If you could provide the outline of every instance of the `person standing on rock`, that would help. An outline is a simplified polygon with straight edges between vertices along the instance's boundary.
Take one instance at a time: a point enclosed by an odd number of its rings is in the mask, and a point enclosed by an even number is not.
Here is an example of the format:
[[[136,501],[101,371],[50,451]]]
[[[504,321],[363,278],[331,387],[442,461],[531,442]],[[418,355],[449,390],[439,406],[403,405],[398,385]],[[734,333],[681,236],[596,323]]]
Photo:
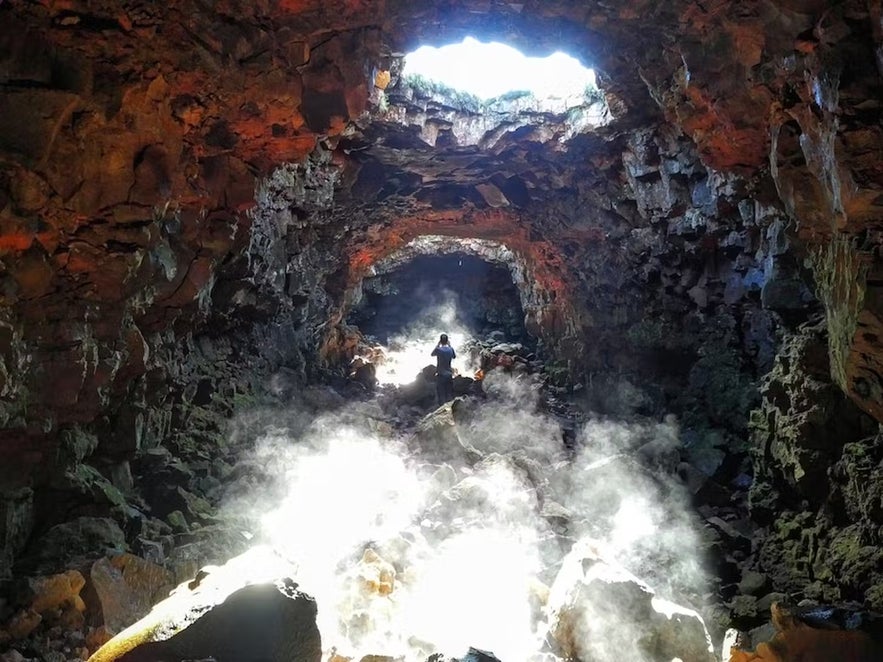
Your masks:
[[[453,372],[451,366],[452,360],[456,358],[456,354],[453,348],[449,343],[447,334],[442,333],[439,342],[430,355],[437,358],[436,377],[436,388],[437,402],[439,406],[453,399]]]

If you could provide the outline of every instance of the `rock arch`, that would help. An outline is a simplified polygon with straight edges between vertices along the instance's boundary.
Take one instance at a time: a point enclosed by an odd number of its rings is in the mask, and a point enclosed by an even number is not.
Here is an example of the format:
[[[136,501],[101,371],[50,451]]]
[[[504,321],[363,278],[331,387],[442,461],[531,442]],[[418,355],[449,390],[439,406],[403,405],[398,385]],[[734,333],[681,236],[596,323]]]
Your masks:
[[[419,255],[448,254],[460,252],[475,256],[487,262],[507,266],[518,291],[525,314],[525,328],[553,357],[570,358],[580,354],[582,343],[579,333],[585,314],[563,256],[553,243],[533,236],[517,214],[501,210],[433,212],[401,219],[386,226],[372,228],[363,239],[348,245],[347,286],[336,318],[341,321],[360,296],[361,282],[367,277],[392,271]]]

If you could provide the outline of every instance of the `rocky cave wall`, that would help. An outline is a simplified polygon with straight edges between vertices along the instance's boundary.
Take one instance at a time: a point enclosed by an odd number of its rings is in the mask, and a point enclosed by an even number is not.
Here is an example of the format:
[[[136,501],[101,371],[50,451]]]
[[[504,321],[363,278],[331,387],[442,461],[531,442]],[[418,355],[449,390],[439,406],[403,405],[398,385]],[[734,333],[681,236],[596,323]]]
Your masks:
[[[790,508],[756,561],[763,570],[783,547],[795,551],[793,568],[774,580],[783,591],[815,580],[830,593],[854,598],[869,575],[834,564],[835,578],[804,567],[819,549],[862,549],[875,541],[873,497],[851,488],[876,470],[869,425],[832,382],[878,420],[881,416],[877,254],[879,206],[879,4],[636,2],[614,8],[602,3],[426,3],[288,2],[206,7],[197,3],[28,2],[0,4],[0,247],[2,251],[2,408],[3,550],[9,562],[31,536],[79,515],[113,512],[131,541],[169,535],[153,515],[180,510],[195,518],[193,496],[230,469],[205,457],[227,458],[225,419],[267,390],[285,394],[325,370],[319,358],[346,354],[346,339],[337,326],[346,313],[346,294],[376,262],[424,233],[495,240],[526,257],[546,305],[534,321],[557,359],[568,361],[596,406],[611,413],[679,413],[698,450],[732,453],[741,469],[754,460],[753,514],[760,525],[774,525],[767,513]],[[429,36],[433,42],[470,33],[500,37],[533,50],[568,47],[598,68],[613,118],[601,129],[560,140],[561,133],[507,131],[488,151],[452,144],[425,150],[407,112],[384,118],[372,104],[374,72],[389,65],[390,54]],[[834,418],[856,422],[833,442],[792,424],[808,411],[823,425]],[[779,340],[821,310],[828,326],[814,332],[812,351],[789,339],[775,360]],[[794,523],[830,511],[829,529],[802,547],[794,544]],[[790,353],[808,358],[817,389],[807,392]],[[831,483],[804,495],[802,485],[822,475],[818,465],[832,466]],[[144,496],[143,486],[162,479],[175,494]],[[847,519],[858,513],[868,520],[842,536]],[[819,287],[821,305],[812,297],[811,271]]]

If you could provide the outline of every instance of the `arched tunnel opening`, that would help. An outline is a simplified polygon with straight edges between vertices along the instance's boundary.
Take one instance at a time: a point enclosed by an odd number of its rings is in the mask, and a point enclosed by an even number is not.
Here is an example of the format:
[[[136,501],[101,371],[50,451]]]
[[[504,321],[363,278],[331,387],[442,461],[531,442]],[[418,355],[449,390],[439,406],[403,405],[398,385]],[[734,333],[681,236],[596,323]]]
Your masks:
[[[536,344],[525,328],[521,297],[508,266],[488,262],[479,257],[461,252],[442,255],[419,255],[398,267],[364,279],[360,285],[361,297],[348,314],[347,322],[357,328],[367,341],[378,344],[382,349],[374,354],[377,365],[375,375],[379,384],[408,384],[417,379],[425,367],[434,362],[430,353],[444,333],[457,354],[452,365],[455,375],[473,377],[482,369],[481,352],[508,346],[522,348],[521,355],[531,356]]]
[[[405,265],[393,271],[366,278],[362,284],[362,299],[351,311],[347,319],[369,336],[385,344],[410,327],[425,327],[432,331],[444,332],[446,323],[455,326],[459,334],[482,339],[492,336],[500,341],[527,342],[531,340],[524,326],[524,313],[519,293],[506,266],[490,263],[464,252],[438,256],[419,255]]]

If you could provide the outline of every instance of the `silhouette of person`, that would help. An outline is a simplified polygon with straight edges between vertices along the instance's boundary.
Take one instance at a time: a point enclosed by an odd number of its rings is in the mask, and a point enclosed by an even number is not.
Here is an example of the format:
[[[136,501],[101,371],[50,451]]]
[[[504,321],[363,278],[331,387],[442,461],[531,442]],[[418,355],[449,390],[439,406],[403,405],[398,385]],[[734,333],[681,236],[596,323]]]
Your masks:
[[[453,373],[451,365],[453,359],[457,357],[453,348],[449,343],[447,334],[442,333],[439,342],[430,355],[437,358],[436,377],[436,387],[437,403],[439,406],[453,399]]]

